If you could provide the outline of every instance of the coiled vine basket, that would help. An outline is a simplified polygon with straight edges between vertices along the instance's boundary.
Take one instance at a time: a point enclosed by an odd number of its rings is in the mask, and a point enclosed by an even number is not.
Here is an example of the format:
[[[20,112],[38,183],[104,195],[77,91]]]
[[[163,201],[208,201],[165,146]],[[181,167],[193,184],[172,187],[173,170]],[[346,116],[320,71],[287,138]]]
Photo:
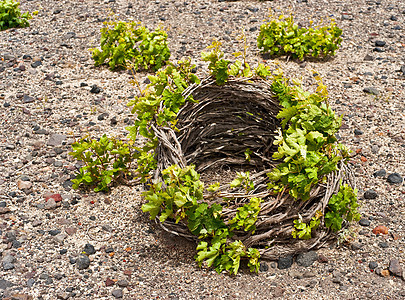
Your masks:
[[[210,204],[217,203],[223,206],[222,214],[225,221],[234,217],[237,209],[247,203],[251,197],[258,197],[263,199],[254,234],[238,230],[231,240],[241,240],[246,247],[258,248],[262,258],[274,260],[281,257],[319,248],[336,238],[336,233],[325,227],[323,221],[310,240],[303,240],[292,238],[293,221],[301,216],[304,223],[310,221],[317,211],[325,212],[330,197],[338,192],[340,185],[346,183],[355,188],[354,176],[348,165],[340,162],[337,170],[328,174],[326,183],[320,183],[312,189],[310,199],[306,201],[296,200],[286,192],[274,196],[267,188],[268,177],[266,175],[278,163],[271,158],[276,148],[273,144],[276,129],[281,125],[276,117],[280,109],[278,101],[274,96],[267,81],[259,79],[241,78],[230,80],[223,86],[216,85],[215,81],[208,77],[198,85],[192,85],[183,92],[185,96],[192,95],[197,103],[188,102],[178,113],[177,132],[167,127],[152,126],[159,142],[156,152],[158,164],[153,180],[161,180],[161,171],[174,164],[182,168],[191,164],[195,165],[198,172],[203,173],[209,170],[213,173],[225,166],[239,170],[250,170],[255,189],[249,192],[241,189],[231,189],[229,184],[223,184],[214,196],[210,194],[204,195],[204,201]],[[177,224],[167,219],[163,224],[156,220],[164,229],[173,234],[194,240],[199,239],[188,230],[187,224],[181,221]],[[245,156],[246,149],[250,149],[251,153],[249,162]],[[227,203],[222,203],[225,197]]]

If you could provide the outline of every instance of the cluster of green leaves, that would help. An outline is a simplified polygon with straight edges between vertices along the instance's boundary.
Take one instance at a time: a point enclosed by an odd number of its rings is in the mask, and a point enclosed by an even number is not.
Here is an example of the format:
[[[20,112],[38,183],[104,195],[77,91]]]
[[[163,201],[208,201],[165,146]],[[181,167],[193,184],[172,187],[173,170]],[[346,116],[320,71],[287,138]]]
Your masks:
[[[317,211],[314,217],[312,217],[308,225],[303,220],[301,215],[299,215],[299,219],[297,219],[293,221],[294,225],[294,228],[292,232],[292,236],[295,238],[304,239],[310,239],[312,236],[312,230],[316,230],[319,227],[320,223],[320,219],[322,215],[322,212],[318,211]]]
[[[324,218],[325,226],[330,228],[336,232],[341,230],[344,219],[350,222],[360,220],[360,215],[357,210],[358,205],[357,200],[357,189],[354,190],[346,184],[340,186],[338,193],[332,196],[329,200],[326,213]],[[301,216],[299,214],[299,219],[294,220],[294,229],[291,235],[295,238],[308,239],[312,238],[311,232],[319,227],[322,215],[323,215],[321,211],[317,211],[308,224],[304,222]]]
[[[235,179],[230,183],[230,187],[233,188],[243,187],[246,191],[250,191],[254,189],[254,184],[252,180],[250,178],[250,172],[248,171],[246,172],[237,172],[237,175]]]
[[[19,7],[20,3],[13,0],[0,0],[0,31],[10,28],[21,27],[28,27],[29,25],[28,20],[32,18],[31,14],[28,12],[21,14]]]
[[[151,126],[167,126],[176,129],[177,118],[177,114],[180,108],[188,101],[194,101],[192,96],[185,98],[182,93],[191,84],[200,82],[199,78],[192,71],[195,67],[188,58],[175,64],[169,62],[167,66],[161,69],[153,76],[148,76],[150,83],[144,91],[141,91],[140,96],[136,97],[127,104],[132,107],[132,113],[137,115],[133,126],[127,127],[131,139],[135,141],[139,135],[147,139],[146,143],[141,147],[135,149],[139,152],[136,157],[138,167],[137,171],[141,177],[143,182],[147,181],[150,171],[156,169],[156,162],[154,150],[156,149],[158,141]]]
[[[72,151],[68,154],[85,164],[80,168],[79,172],[73,180],[73,188],[76,189],[82,184],[89,186],[94,186],[94,192],[104,191],[108,191],[110,183],[118,180],[118,178],[124,175],[129,175],[130,164],[133,160],[134,153],[129,145],[120,140],[112,138],[109,138],[104,134],[99,140],[83,138],[72,144]]]
[[[313,186],[326,179],[325,175],[337,169],[337,163],[341,160],[348,157],[348,151],[343,145],[337,144],[335,134],[341,126],[341,117],[337,117],[328,104],[326,87],[322,83],[321,79],[317,75],[318,87],[315,93],[305,92],[297,82],[292,86],[288,85],[288,81],[281,73],[273,77],[272,90],[278,98],[282,108],[277,117],[281,119],[281,130],[274,143],[278,146],[278,150],[272,155],[275,160],[283,160],[267,175],[270,179],[268,187],[276,192],[288,190],[291,196],[297,199],[308,200]]]
[[[315,93],[310,93],[303,90],[299,82],[295,82],[291,85],[281,72],[273,76],[272,90],[279,100],[282,109],[277,116],[281,120],[281,128],[275,142],[278,146],[278,150],[273,154],[273,158],[281,161],[271,172],[267,174],[270,180],[268,187],[277,193],[288,191],[292,197],[305,201],[309,199],[312,188],[319,183],[326,180],[326,175],[336,170],[338,162],[349,158],[348,150],[345,146],[338,144],[335,135],[341,125],[342,117],[337,117],[328,104],[327,97],[327,91],[320,77],[316,76],[318,86]],[[358,208],[356,192],[347,185],[343,185],[337,194],[332,196],[328,205],[329,210],[325,215],[325,226],[331,228],[335,231],[339,231],[342,226],[343,219],[350,221],[359,219]],[[294,238],[307,239],[311,238],[312,231],[317,229],[320,224],[322,212],[317,212],[307,225],[301,217],[294,221],[294,229],[292,233]]]
[[[226,224],[222,218],[222,206],[215,203],[211,205],[203,201],[204,184],[200,180],[200,176],[195,170],[193,165],[182,169],[176,165],[172,165],[162,172],[164,182],[152,184],[150,190],[144,193],[144,197],[148,202],[142,206],[142,211],[150,213],[151,220],[158,216],[161,223],[169,219],[177,222],[184,220],[187,224],[189,230],[201,240],[198,245],[196,259],[200,266],[205,262],[208,267],[213,267],[217,272],[228,271],[232,274],[236,274],[240,266],[241,259],[247,259],[251,271],[258,271],[260,254],[257,249],[251,248],[247,249],[242,242],[238,240],[231,243],[227,240],[233,236],[235,230],[241,230],[254,232],[256,223],[260,208],[261,199],[253,198],[246,204],[238,209],[235,217]],[[217,189],[213,188],[212,193]]]
[[[345,219],[350,222],[354,220],[357,221],[360,219],[360,215],[357,210],[358,205],[357,200],[357,189],[354,190],[346,184],[341,186],[339,192],[331,197],[328,203],[328,211],[325,215],[325,225],[335,231],[341,230],[343,221]]]
[[[112,70],[119,68],[133,68],[136,70],[142,69],[147,70],[152,69],[155,71],[161,68],[167,62],[170,57],[170,51],[167,45],[167,34],[162,28],[158,28],[154,31],[151,31],[137,22],[110,21],[103,24],[106,26],[101,29],[101,38],[100,42],[101,52],[98,48],[91,49],[93,58],[96,66],[100,65],[107,62]]]
[[[278,56],[289,54],[300,59],[310,55],[314,57],[333,55],[339,47],[342,40],[341,38],[342,30],[336,26],[336,23],[332,20],[329,26],[320,26],[313,28],[300,28],[294,21],[292,15],[285,17],[282,15],[277,19],[273,19],[261,25],[259,35],[257,39],[257,44],[262,53],[267,53]]]
[[[215,79],[217,84],[221,85],[225,84],[230,76],[237,77],[249,77],[254,76],[249,65],[246,61],[246,52],[247,48],[246,44],[244,52],[238,52],[234,53],[235,57],[243,56],[243,61],[237,60],[233,63],[230,61],[223,58],[224,54],[221,48],[221,42],[214,40],[212,44],[207,48],[212,50],[208,52],[202,52],[201,56],[203,61],[209,62],[208,68],[210,71],[210,75]],[[244,38],[244,36],[241,37]]]

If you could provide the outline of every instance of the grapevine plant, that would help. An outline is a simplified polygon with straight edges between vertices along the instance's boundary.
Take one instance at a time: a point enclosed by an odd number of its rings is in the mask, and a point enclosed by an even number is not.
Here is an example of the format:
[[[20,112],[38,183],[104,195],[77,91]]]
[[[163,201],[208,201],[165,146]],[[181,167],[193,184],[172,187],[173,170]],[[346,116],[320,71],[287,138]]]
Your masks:
[[[322,26],[306,28],[300,27],[295,23],[292,15],[286,17],[282,15],[277,19],[275,18],[261,25],[259,35],[257,39],[257,44],[262,53],[267,53],[274,56],[291,55],[295,58],[302,59],[307,56],[317,57],[322,56],[334,55],[342,40],[341,38],[342,30],[336,26],[336,23],[332,20],[329,26]]]
[[[87,138],[83,138],[72,144],[72,152],[69,153],[72,157],[84,163],[84,166],[80,168],[79,172],[73,180],[73,188],[76,189],[81,185],[94,187],[95,192],[103,191],[107,192],[111,184],[112,183],[120,178],[130,175],[130,165],[134,158],[135,153],[130,145],[134,142],[126,143],[118,139],[113,138],[109,138],[104,134],[99,140]]]
[[[152,32],[138,22],[109,21],[104,23],[105,27],[101,28],[101,35],[100,46],[101,50],[97,48],[91,49],[93,58],[96,66],[107,63],[111,70],[119,68],[132,68],[136,70],[147,70],[151,69],[155,71],[162,67],[168,60],[170,56],[170,51],[167,45],[167,34],[161,27]]]
[[[188,58],[177,63],[169,62],[154,75],[148,76],[150,82],[145,90],[140,90],[140,95],[128,103],[135,117],[134,126],[127,127],[131,140],[144,140],[143,146],[134,148],[132,157],[138,162],[136,171],[142,182],[149,182],[150,189],[144,193],[146,203],[142,205],[142,211],[149,212],[151,220],[157,218],[163,223],[169,220],[186,224],[189,230],[199,241],[195,258],[200,266],[204,264],[219,272],[226,271],[236,275],[243,260],[252,272],[258,272],[260,255],[259,249],[246,247],[241,240],[236,238],[242,231],[254,236],[263,198],[251,197],[243,205],[237,208],[232,218],[225,218],[223,212],[228,199],[211,204],[205,201],[207,193],[212,197],[221,198],[218,183],[205,187],[193,165],[182,168],[175,164],[162,171],[162,182],[151,181],[151,172],[157,168],[156,148],[159,140],[155,133],[154,127],[169,127],[176,131],[178,111],[188,102],[195,102],[194,98],[184,91],[193,84],[199,84],[200,80],[193,72],[194,66]],[[278,100],[282,108],[277,116],[281,121],[281,126],[276,142],[278,149],[273,156],[279,163],[268,175],[269,181],[268,188],[276,195],[288,192],[296,201],[309,201],[311,188],[326,181],[326,175],[336,170],[339,162],[348,160],[348,150],[337,142],[335,135],[341,124],[341,118],[337,117],[328,104],[326,88],[318,76],[318,87],[315,93],[306,92],[297,81],[292,83],[280,72],[271,72],[269,67],[260,64],[253,70],[246,61],[246,50],[242,53],[235,53],[236,58],[243,57],[232,62],[225,59],[219,42],[214,41],[207,52],[202,52],[202,59],[207,62],[211,76],[219,86],[236,77],[259,77],[270,82],[272,92]],[[324,213],[317,211],[307,224],[301,216],[292,222],[294,227],[292,237],[302,239],[310,239],[317,228],[322,225],[336,231],[340,230],[344,221],[358,220],[356,190],[343,184],[337,194],[332,196]],[[255,189],[249,173],[239,172],[229,187],[244,190],[246,194]],[[245,153],[247,161],[251,153],[248,148]],[[89,160],[87,156],[81,156],[81,160]]]
[[[22,14],[19,8],[20,3],[13,0],[0,0],[0,31],[10,28],[19,27],[28,27],[29,25],[28,20],[32,18],[31,14],[28,11]]]

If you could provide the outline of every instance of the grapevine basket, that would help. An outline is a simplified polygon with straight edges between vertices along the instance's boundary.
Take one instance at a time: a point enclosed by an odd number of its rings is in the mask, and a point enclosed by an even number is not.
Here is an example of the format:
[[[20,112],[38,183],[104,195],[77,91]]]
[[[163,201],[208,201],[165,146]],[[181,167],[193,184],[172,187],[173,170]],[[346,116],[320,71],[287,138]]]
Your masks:
[[[272,154],[278,149],[272,144],[280,124],[276,117],[281,108],[271,90],[270,83],[262,79],[240,78],[228,81],[225,85],[219,86],[211,78],[207,78],[199,84],[191,86],[183,92],[184,96],[192,95],[196,102],[188,102],[178,113],[177,131],[167,127],[152,126],[159,142],[156,152],[158,164],[154,174],[154,181],[161,181],[161,171],[176,163],[181,169],[192,164],[196,166],[196,170],[203,174],[208,170],[217,171],[224,167],[240,171],[249,170],[255,188],[248,193],[244,190],[231,189],[229,184],[222,184],[215,197],[208,193],[204,197],[204,201],[210,204],[217,203],[224,205],[222,211],[225,221],[233,218],[238,208],[249,202],[251,197],[258,197],[263,199],[254,234],[238,230],[232,239],[242,241],[246,247],[258,248],[262,258],[273,260],[286,256],[320,248],[336,238],[336,234],[321,224],[319,228],[313,232],[311,240],[293,239],[293,221],[301,216],[304,222],[309,222],[318,210],[324,213],[330,197],[338,192],[341,183],[355,187],[354,177],[348,165],[341,162],[336,171],[328,175],[326,183],[317,185],[312,189],[309,200],[305,201],[296,200],[286,192],[274,196],[267,188],[268,177],[266,176],[278,163],[272,159]],[[161,224],[157,218],[158,223],[167,232],[193,240],[198,240],[188,229],[187,224],[181,221],[177,224],[168,220]],[[245,149],[250,149],[250,160],[245,159]],[[225,206],[223,202],[223,198],[229,199]]]

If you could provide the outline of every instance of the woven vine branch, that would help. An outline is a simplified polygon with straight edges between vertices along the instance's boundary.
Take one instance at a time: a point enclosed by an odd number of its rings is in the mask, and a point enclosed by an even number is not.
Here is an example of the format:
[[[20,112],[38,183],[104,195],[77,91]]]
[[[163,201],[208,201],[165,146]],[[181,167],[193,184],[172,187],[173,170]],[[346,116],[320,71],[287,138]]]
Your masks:
[[[320,183],[312,189],[308,201],[297,201],[286,192],[275,195],[267,186],[268,179],[267,174],[279,163],[271,158],[276,149],[273,144],[276,130],[280,125],[277,115],[281,109],[269,83],[263,79],[241,78],[230,80],[223,86],[217,86],[214,80],[208,78],[184,91],[186,95],[192,95],[196,103],[189,102],[178,112],[177,133],[172,128],[151,126],[159,141],[156,151],[158,166],[154,174],[154,181],[161,181],[161,171],[176,163],[181,169],[191,164],[196,164],[196,170],[200,172],[225,165],[248,169],[257,171],[251,178],[255,188],[247,193],[244,189],[232,189],[229,184],[221,185],[214,195],[210,193],[204,194],[204,201],[210,205],[215,203],[223,205],[222,216],[226,224],[234,217],[238,209],[255,197],[264,199],[257,219],[255,234],[241,230],[235,232],[231,239],[242,241],[245,246],[258,248],[262,258],[273,259],[283,256],[321,247],[326,243],[336,238],[336,233],[324,226],[320,226],[309,240],[298,240],[291,237],[294,226],[293,221],[301,216],[304,223],[308,222],[319,211],[325,212],[331,195],[338,193],[341,184],[348,184],[354,188],[355,184],[353,173],[344,161],[340,162],[337,170],[329,174],[325,183]],[[189,232],[186,220],[177,223],[168,219],[164,223],[157,221],[163,229],[173,234],[197,241],[198,237]],[[247,147],[252,151],[251,160],[247,161],[243,154]],[[230,200],[224,204],[224,198]]]

